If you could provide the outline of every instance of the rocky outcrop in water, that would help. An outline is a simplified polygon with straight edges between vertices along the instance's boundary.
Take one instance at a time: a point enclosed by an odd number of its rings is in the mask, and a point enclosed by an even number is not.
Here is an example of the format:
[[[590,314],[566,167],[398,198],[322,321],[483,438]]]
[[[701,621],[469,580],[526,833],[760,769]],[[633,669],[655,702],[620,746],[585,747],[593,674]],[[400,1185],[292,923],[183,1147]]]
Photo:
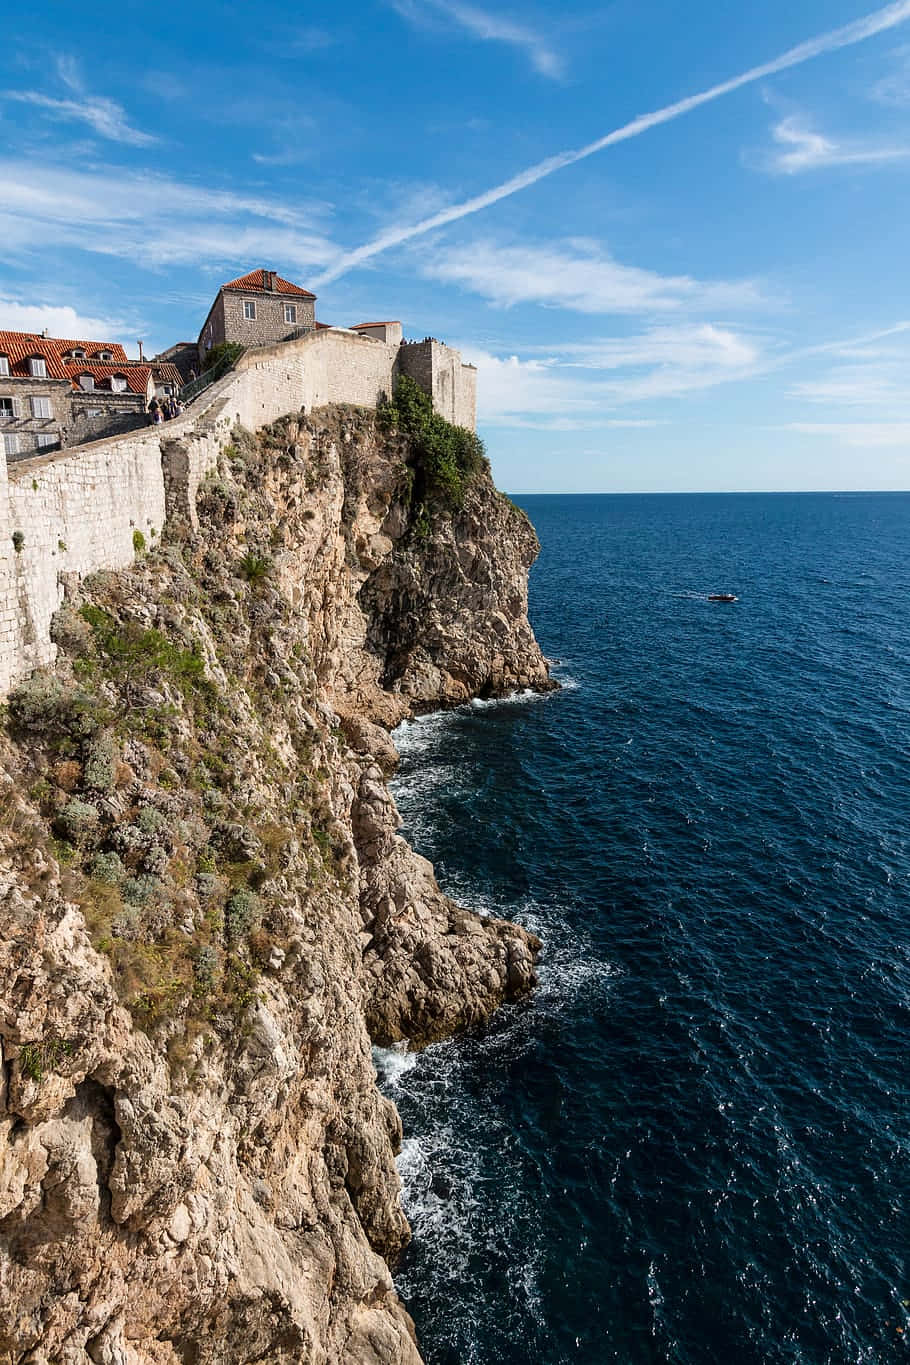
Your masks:
[[[32,1365],[208,1365],[247,1362],[419,1363],[412,1325],[394,1292],[389,1266],[408,1238],[394,1159],[402,1135],[396,1110],[376,1091],[370,1041],[421,1044],[477,1022],[533,985],[536,939],[515,925],[481,919],[441,894],[429,865],[402,840],[386,779],[396,760],[387,729],[413,712],[514,688],[550,686],[526,616],[526,574],[537,550],[533,529],[481,472],[458,506],[415,500],[415,456],[406,439],[379,432],[371,413],[330,408],[235,440],[199,493],[199,537],[168,540],[127,571],[76,583],[54,626],[61,662],[12,694],[0,766],[0,1360]]]

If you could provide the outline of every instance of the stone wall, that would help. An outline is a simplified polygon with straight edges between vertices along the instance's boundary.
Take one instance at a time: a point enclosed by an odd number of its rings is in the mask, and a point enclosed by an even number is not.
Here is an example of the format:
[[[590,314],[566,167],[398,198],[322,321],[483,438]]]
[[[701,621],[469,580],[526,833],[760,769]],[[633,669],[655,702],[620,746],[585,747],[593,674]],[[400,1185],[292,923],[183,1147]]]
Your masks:
[[[6,673],[14,678],[52,661],[56,651],[50,640],[50,620],[62,602],[67,575],[79,577],[103,567],[116,568],[131,563],[135,553],[133,535],[139,529],[148,544],[164,526],[165,510],[160,444],[150,430],[137,438],[123,437],[15,464],[9,468],[6,505],[8,533],[6,543],[21,535],[21,547],[6,564],[16,602],[16,634],[13,641],[14,658],[0,665],[0,678]]]
[[[146,400],[144,395],[131,392],[115,394],[103,390],[96,392],[73,391],[70,398],[71,410],[66,436],[66,444],[76,445],[97,440],[124,432],[134,431],[147,425]]]
[[[421,342],[404,342],[401,347],[400,360],[401,372],[413,378],[433,399],[434,408],[451,422],[472,430],[476,429],[476,369],[472,366],[462,364],[459,352],[432,338],[428,338]]]
[[[426,365],[435,398],[446,403],[445,416],[467,415],[466,400],[458,387],[462,370],[458,354],[434,341],[428,351],[363,338],[349,332],[334,329],[310,333],[298,340],[246,352],[232,371],[203,392],[179,419],[45,456],[0,465],[0,694],[36,667],[52,662],[56,652],[50,638],[50,619],[62,603],[67,582],[102,568],[121,568],[134,558],[134,531],[141,531],[148,545],[167,527],[192,532],[196,529],[195,493],[237,424],[254,431],[287,414],[335,403],[374,407],[381,396],[392,392],[399,368],[399,355],[411,352]],[[21,533],[21,549],[12,548],[15,532]]]

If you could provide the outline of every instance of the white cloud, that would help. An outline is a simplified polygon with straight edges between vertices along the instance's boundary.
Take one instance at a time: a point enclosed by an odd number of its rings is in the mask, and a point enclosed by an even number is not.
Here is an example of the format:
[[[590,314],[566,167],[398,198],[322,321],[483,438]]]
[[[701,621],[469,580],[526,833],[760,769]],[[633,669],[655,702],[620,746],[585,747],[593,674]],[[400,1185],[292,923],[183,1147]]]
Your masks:
[[[769,363],[758,342],[724,328],[697,325],[674,328],[655,328],[637,336],[566,345],[543,356],[499,356],[467,345],[462,348],[463,357],[478,367],[479,420],[496,425],[531,426],[557,430],[650,425],[659,420],[653,417],[615,417],[616,413],[634,404],[684,396],[761,372]]]
[[[500,42],[517,48],[525,53],[534,69],[540,74],[553,79],[559,79],[564,73],[564,60],[540,35],[526,25],[460,0],[425,0],[421,6],[414,0],[390,0],[396,11],[409,22],[423,26],[437,26],[431,22],[434,15],[458,25],[468,33],[482,41]]]
[[[818,423],[796,422],[785,425],[784,429],[812,436],[837,440],[853,448],[871,449],[906,447],[910,454],[910,422],[876,423]]]
[[[5,188],[0,207],[0,254],[21,256],[52,248],[75,249],[122,258],[146,268],[178,263],[194,263],[217,269],[233,264],[274,263],[279,268],[310,272],[332,258],[338,248],[319,231],[320,205],[313,203],[298,211],[287,203],[184,183],[169,177],[102,167],[86,169],[38,165],[25,160],[0,160],[0,180]]]
[[[0,99],[27,104],[42,110],[53,120],[86,123],[99,137],[133,146],[148,146],[156,142],[157,138],[131,125],[122,106],[107,97],[90,94],[84,87],[77,64],[72,57],[60,57],[55,64],[61,81],[71,92],[69,97],[57,98],[35,90],[7,90],[0,93]]]
[[[605,370],[632,368],[662,367],[689,370],[709,368],[719,370],[748,368],[760,360],[761,353],[757,341],[730,328],[706,323],[655,327],[637,336],[613,338],[564,346],[560,352],[570,364]]]
[[[895,64],[895,69],[876,83],[870,91],[872,99],[883,105],[897,107],[910,107],[910,45],[901,45],[891,54]]]
[[[836,142],[811,128],[801,115],[792,115],[779,122],[772,130],[772,137],[781,149],[768,157],[767,168],[778,173],[793,174],[835,166],[874,166],[905,159],[910,155],[910,146],[881,144],[853,139],[847,142]]]
[[[621,264],[595,243],[578,240],[543,245],[499,245],[487,240],[445,250],[422,265],[422,274],[437,280],[467,287],[499,306],[532,303],[592,314],[629,314],[674,312],[682,308],[695,311],[724,310],[736,307],[753,307],[764,302],[759,288],[753,281],[729,282],[703,282],[688,276],[664,276],[649,270]]]
[[[906,361],[899,368],[887,360],[862,365],[834,367],[825,377],[798,382],[789,389],[788,397],[828,406],[892,408],[896,405],[906,408],[908,397]]]
[[[46,328],[51,336],[97,340],[113,339],[119,336],[126,325],[120,317],[96,317],[78,312],[75,308],[65,305],[24,303],[13,298],[0,296],[0,324],[4,330],[40,333]]]
[[[110,140],[134,146],[147,146],[157,141],[155,137],[131,126],[121,106],[108,98],[87,96],[83,99],[57,99],[35,91],[12,91],[6,90],[0,96],[4,100],[28,104],[41,109],[52,118],[63,121],[78,121],[89,125],[97,135]]]
[[[313,283],[317,285],[330,282],[383,251],[482,210],[538,182],[611,146],[637,137],[654,128],[673,121],[726,95],[828,53],[844,49],[910,21],[910,0],[898,0],[865,17],[800,44],[777,57],[707,89],[637,118],[582,147],[552,155],[486,191],[416,222],[396,224],[357,248],[339,253],[332,265]]]

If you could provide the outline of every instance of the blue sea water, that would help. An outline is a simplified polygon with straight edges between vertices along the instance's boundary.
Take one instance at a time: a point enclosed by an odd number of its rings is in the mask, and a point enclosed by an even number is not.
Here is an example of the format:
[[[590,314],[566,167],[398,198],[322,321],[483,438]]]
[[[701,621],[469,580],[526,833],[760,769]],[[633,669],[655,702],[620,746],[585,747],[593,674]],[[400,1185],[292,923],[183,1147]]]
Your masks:
[[[564,686],[556,695],[473,705],[405,725],[397,734],[403,762],[394,787],[408,835],[456,899],[535,928],[545,943],[536,995],[501,1012],[486,1029],[421,1053],[377,1053],[381,1082],[402,1111],[406,1137],[400,1165],[414,1240],[396,1274],[430,1365],[653,1365],[848,1364],[906,1359],[910,1332],[910,1099],[907,1058],[910,1017],[910,494],[524,497],[543,547],[531,580],[531,621]],[[736,592],[735,605],[709,604],[709,591]]]

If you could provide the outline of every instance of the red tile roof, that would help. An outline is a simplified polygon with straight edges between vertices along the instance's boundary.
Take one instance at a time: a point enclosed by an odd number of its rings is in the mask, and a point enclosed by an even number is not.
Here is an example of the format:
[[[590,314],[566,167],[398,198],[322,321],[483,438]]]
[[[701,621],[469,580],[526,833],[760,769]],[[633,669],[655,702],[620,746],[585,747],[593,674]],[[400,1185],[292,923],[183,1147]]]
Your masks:
[[[8,356],[11,378],[30,378],[28,360],[34,356],[44,356],[48,378],[63,379],[68,377],[64,355],[73,350],[85,350],[86,361],[74,363],[90,366],[97,363],[92,358],[103,351],[111,355],[113,364],[128,365],[128,361],[123,347],[115,343],[73,340],[45,337],[39,334],[0,331],[0,353]]]
[[[400,325],[399,320],[386,320],[384,321],[365,322],[353,325],[351,329],[356,331],[366,328],[395,325]]]
[[[221,286],[225,290],[272,292],[270,284],[266,281],[265,276],[269,273],[262,269],[258,269]],[[315,299],[315,294],[276,275],[275,280],[275,292],[301,297]]]
[[[165,383],[174,383],[180,387],[184,386],[185,381],[179,369],[172,362],[152,362],[152,371],[156,382]]]
[[[74,361],[65,363],[66,376],[71,379],[73,389],[80,391],[79,376],[89,374],[94,377],[96,386],[105,385],[103,391],[108,391],[110,387],[108,382],[115,374],[126,378],[128,389],[134,393],[146,395],[152,371],[150,366],[134,364],[101,364],[83,361]]]
[[[86,359],[95,360],[102,351],[110,353],[112,363],[125,363],[128,359],[123,347],[119,344],[106,342],[86,341],[55,339],[50,339],[58,349],[61,355],[73,350],[84,350]]]
[[[30,378],[28,359],[33,356],[43,356],[46,362],[47,378],[65,379],[66,375],[57,348],[57,342],[34,334],[0,331],[0,355],[6,355],[9,363],[10,376],[16,378]]]

